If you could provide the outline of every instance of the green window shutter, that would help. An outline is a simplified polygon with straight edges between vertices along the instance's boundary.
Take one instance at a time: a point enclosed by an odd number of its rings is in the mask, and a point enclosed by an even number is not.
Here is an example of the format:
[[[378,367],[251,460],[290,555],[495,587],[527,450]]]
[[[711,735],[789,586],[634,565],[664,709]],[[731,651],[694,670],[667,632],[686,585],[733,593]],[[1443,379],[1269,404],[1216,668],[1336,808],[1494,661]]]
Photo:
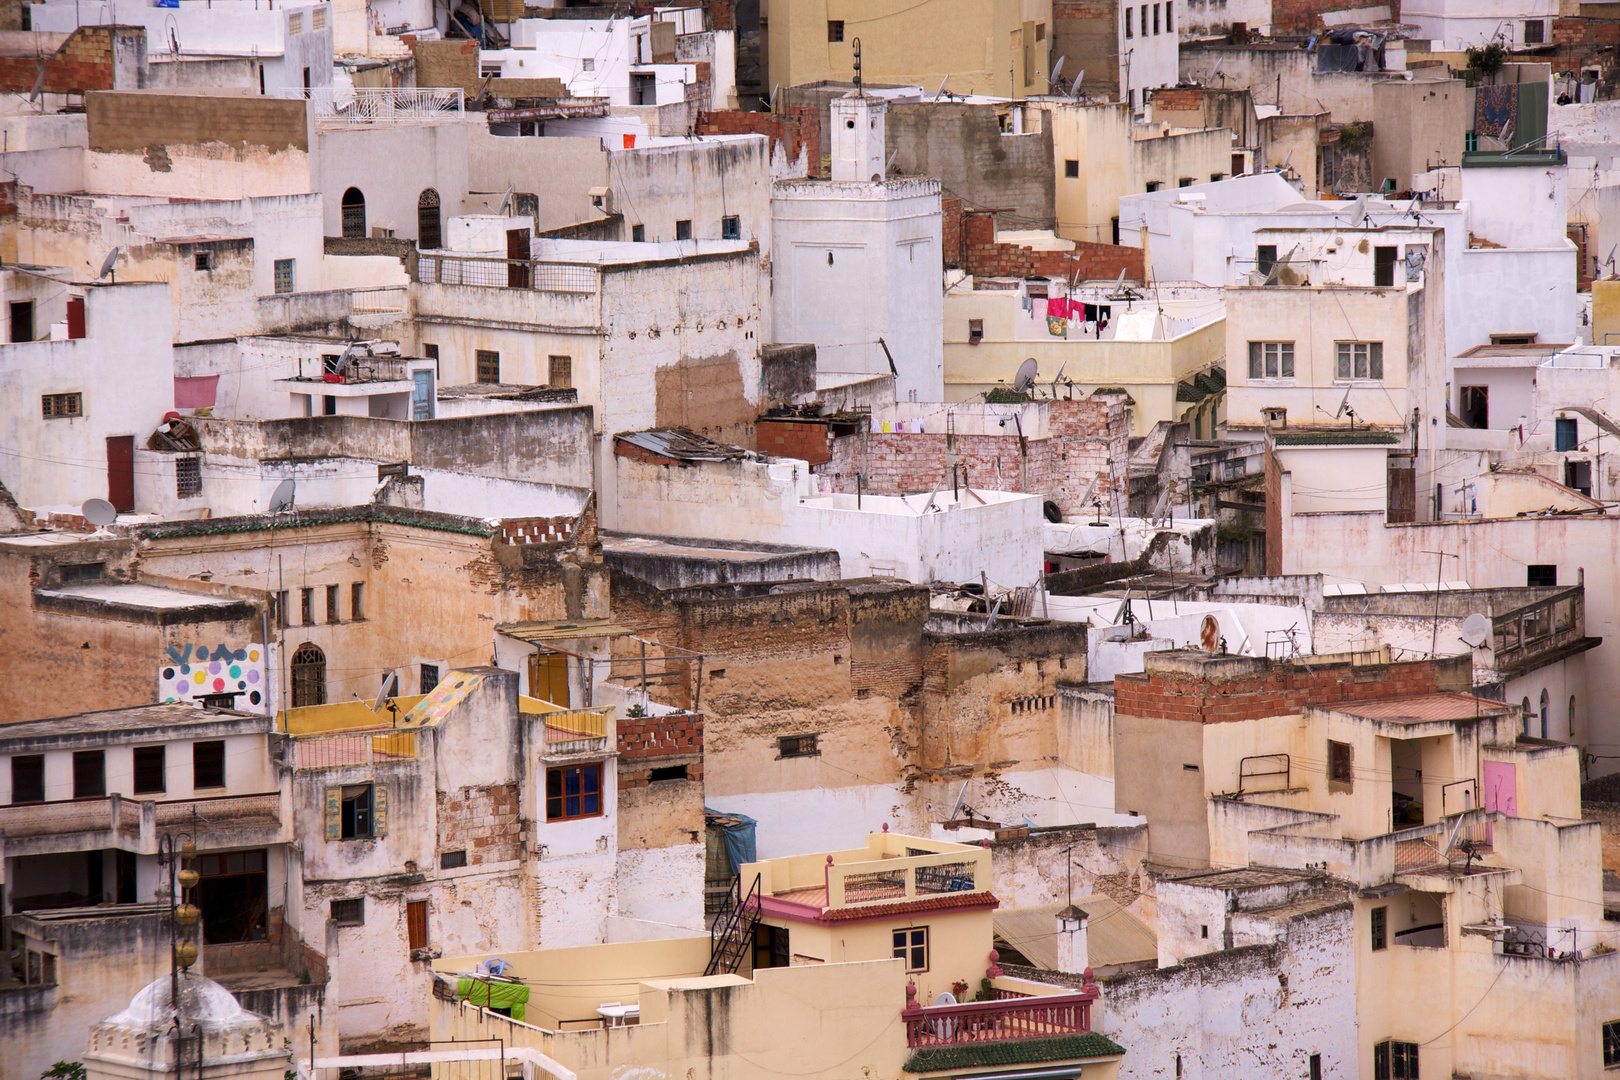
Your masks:
[[[329,840],[336,840],[341,838],[341,811],[342,791],[341,787],[329,787],[325,789],[324,818],[324,830],[325,838]]]
[[[388,803],[386,786],[378,784],[373,787],[373,831],[375,836],[380,838],[386,835],[388,824]]]

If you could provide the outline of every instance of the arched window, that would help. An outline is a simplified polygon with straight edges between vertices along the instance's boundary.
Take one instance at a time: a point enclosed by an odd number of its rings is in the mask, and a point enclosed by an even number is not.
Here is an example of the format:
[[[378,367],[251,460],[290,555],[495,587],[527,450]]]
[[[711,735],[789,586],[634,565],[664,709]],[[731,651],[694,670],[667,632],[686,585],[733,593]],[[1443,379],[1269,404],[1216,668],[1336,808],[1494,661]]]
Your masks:
[[[1543,689],[1540,695],[1539,704],[1540,726],[1540,737],[1549,739],[1549,726],[1550,700],[1547,690]]]
[[[306,642],[298,647],[293,656],[291,664],[292,690],[292,704],[293,708],[326,704],[326,672],[324,652],[312,643]]]
[[[1572,741],[1575,737],[1576,700],[1575,696],[1571,695],[1568,704],[1568,736]]]
[[[1529,697],[1522,698],[1521,706],[1522,710],[1524,735],[1528,736],[1532,735],[1531,722],[1532,715]]]
[[[442,235],[440,211],[440,199],[437,191],[429,187],[420,194],[418,205],[418,248],[424,250],[436,249],[442,247]]]
[[[351,186],[343,195],[341,202],[341,214],[342,236],[346,238],[364,238],[366,234],[366,215],[364,194],[358,189]]]

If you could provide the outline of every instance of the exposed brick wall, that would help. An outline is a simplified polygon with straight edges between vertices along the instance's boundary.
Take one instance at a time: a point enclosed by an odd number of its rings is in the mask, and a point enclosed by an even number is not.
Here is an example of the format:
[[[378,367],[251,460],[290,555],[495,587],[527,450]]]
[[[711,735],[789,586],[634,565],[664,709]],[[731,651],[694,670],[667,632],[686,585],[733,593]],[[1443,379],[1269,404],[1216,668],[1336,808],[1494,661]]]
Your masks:
[[[438,792],[438,852],[466,850],[468,866],[518,859],[522,831],[517,784],[502,784],[483,787],[468,787],[453,793]]]
[[[1272,0],[1272,35],[1288,33],[1305,33],[1325,28],[1321,17],[1323,13],[1345,10],[1344,0]],[[1396,22],[1401,22],[1401,9],[1400,0],[1390,0],[1391,17]]]
[[[617,720],[617,745],[621,759],[660,758],[703,753],[704,715],[694,713],[677,713],[661,716],[651,716],[642,718],[622,717]]]
[[[1212,723],[1255,719],[1301,712],[1307,706],[1430,694],[1445,691],[1467,691],[1471,678],[1471,660],[1467,655],[1437,660],[1354,667],[1348,663],[1320,664],[1272,663],[1259,672],[1226,679],[1201,678],[1189,673],[1154,671],[1117,675],[1115,681],[1115,712],[1120,715]]]
[[[876,691],[887,697],[898,699],[921,687],[924,674],[922,664],[914,659],[897,659],[877,660],[852,658],[850,662],[850,675],[851,687],[858,695],[863,691]]]
[[[1155,109],[1178,112],[1202,112],[1205,93],[1200,89],[1164,89],[1149,90],[1150,100]]]
[[[962,230],[963,212],[961,199],[945,194],[942,198],[942,248],[945,267],[959,267],[961,262]]]
[[[1050,438],[1027,440],[1027,458],[1011,425],[1005,435],[955,435],[948,446],[945,432],[866,432],[834,439],[828,461],[812,468],[827,490],[854,494],[859,473],[864,491],[877,494],[928,491],[951,484],[947,465],[953,455],[966,485],[977,488],[1040,494],[1054,501],[1066,515],[1084,513],[1083,497],[1096,477],[1095,492],[1112,508],[1111,493],[1123,495],[1128,438],[1124,398],[1108,397],[1048,402]]]
[[[1075,241],[1072,251],[1041,251],[997,241],[993,213],[986,211],[962,211],[958,202],[957,207],[944,209],[945,265],[959,267],[971,275],[1001,277],[1075,277],[1081,280],[1117,278],[1122,268],[1128,279],[1141,280],[1144,272],[1143,252],[1139,248]],[[953,234],[956,238],[954,249],[951,244]]]
[[[41,88],[45,93],[71,94],[94,90],[110,90],[114,88],[114,34],[144,36],[144,31],[137,28],[98,26],[79,28],[52,54],[43,58],[45,78]],[[40,71],[33,56],[0,57],[0,91],[28,94],[32,89]]]
[[[809,177],[821,178],[819,110],[809,107],[784,107],[772,113],[737,111],[703,112],[698,116],[697,133],[703,135],[757,134],[768,136],[773,142],[771,153],[775,155],[775,142],[781,142],[789,163],[797,161],[807,146],[811,148],[807,160]]]
[[[828,423],[813,421],[786,421],[761,419],[756,426],[756,447],[759,452],[774,456],[800,458],[815,466],[828,462],[832,456],[831,447],[832,441]]]

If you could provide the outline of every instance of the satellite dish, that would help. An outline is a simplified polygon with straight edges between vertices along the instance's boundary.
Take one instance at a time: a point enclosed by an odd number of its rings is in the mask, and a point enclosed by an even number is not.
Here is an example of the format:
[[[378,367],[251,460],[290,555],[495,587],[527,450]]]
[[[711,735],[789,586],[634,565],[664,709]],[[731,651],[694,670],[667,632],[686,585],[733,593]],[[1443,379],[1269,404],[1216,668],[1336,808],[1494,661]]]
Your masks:
[[[1459,637],[1472,648],[1478,648],[1488,640],[1491,630],[1490,620],[1481,613],[1472,613],[1465,619],[1459,632]]]
[[[949,1005],[959,1004],[951,992],[943,992],[935,999],[934,1006]]]
[[[888,173],[893,168],[894,162],[898,155],[899,150],[898,148],[891,152],[886,163],[885,169],[885,173]]]
[[[100,529],[111,524],[116,520],[117,512],[115,507],[107,500],[93,497],[82,504],[81,512],[86,521]]]
[[[288,479],[280,483],[272,495],[269,508],[270,513],[274,514],[283,512],[294,508],[296,485],[294,480]]]
[[[1218,622],[1212,614],[1206,614],[1201,623],[1199,637],[1200,645],[1206,652],[1213,653],[1217,651],[1220,635]]]
[[[936,102],[945,92],[945,88],[948,82],[949,75],[947,74],[942,80],[939,88],[933,98]]]
[[[1066,55],[1060,55],[1053,67],[1048,79],[1048,87],[1055,85],[1060,85],[1063,66],[1066,60]]]
[[[1032,357],[1027,359],[1022,363],[1015,376],[1013,387],[1014,391],[1021,393],[1028,392],[1033,386],[1038,374],[1038,361]]]
[[[380,711],[384,703],[388,698],[388,690],[390,686],[390,681],[395,673],[395,669],[391,668],[384,672],[380,688],[372,709],[374,713]]]
[[[1069,95],[1071,99],[1076,97],[1079,94],[1085,71],[1081,68],[1071,86]]]

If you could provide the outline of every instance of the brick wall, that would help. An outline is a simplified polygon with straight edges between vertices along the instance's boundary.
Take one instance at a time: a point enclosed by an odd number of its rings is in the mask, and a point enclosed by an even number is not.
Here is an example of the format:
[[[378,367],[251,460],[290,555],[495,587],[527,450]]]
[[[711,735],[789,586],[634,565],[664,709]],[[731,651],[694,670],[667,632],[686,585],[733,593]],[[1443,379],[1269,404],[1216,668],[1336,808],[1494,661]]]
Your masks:
[[[111,27],[80,27],[52,54],[43,58],[45,78],[41,88],[45,93],[69,94],[95,90],[111,90],[114,86],[113,40],[115,30]],[[26,94],[32,91],[40,70],[33,56],[0,57],[0,91]]]
[[[1326,706],[1339,703],[1467,690],[1471,679],[1471,660],[1467,655],[1445,659],[1368,666],[1273,663],[1258,673],[1226,679],[1203,678],[1184,672],[1149,671],[1115,677],[1115,712],[1120,715],[1211,723],[1255,719],[1301,712],[1307,705]]]
[[[795,420],[791,421],[761,419],[756,426],[756,450],[767,455],[804,459],[812,466],[820,465],[832,459],[829,425],[824,422]]]
[[[812,468],[827,491],[854,494],[859,473],[863,490],[875,494],[927,491],[951,485],[948,464],[952,457],[962,469],[963,483],[976,488],[1040,494],[1053,500],[1067,516],[1085,512],[1082,500],[1096,478],[1096,491],[1111,507],[1110,492],[1123,492],[1128,433],[1123,397],[1105,397],[1048,403],[1050,438],[1027,440],[1027,457],[1010,425],[1005,435],[954,435],[948,444],[945,432],[866,432],[834,439],[828,461]]]
[[[216,142],[239,147],[263,147],[272,152],[288,149],[308,151],[308,130],[305,117],[307,103],[301,99],[286,100],[264,96],[230,94],[215,96],[145,92],[95,92],[86,97],[88,147],[95,152],[145,153],[150,146],[199,145]]]
[[[1288,33],[1305,33],[1325,28],[1321,17],[1323,13],[1345,10],[1344,0],[1272,0],[1272,36]],[[1393,21],[1401,22],[1401,9],[1400,0],[1391,0],[1389,5]]]
[[[997,241],[993,213],[986,211],[963,211],[959,203],[944,210],[946,265],[958,267],[975,276],[1012,277],[1074,277],[1080,280],[1117,278],[1122,268],[1128,279],[1141,280],[1144,272],[1143,253],[1139,248],[1075,241],[1073,251],[1041,251]]]
[[[684,767],[684,780],[702,783],[704,715],[695,713],[678,713],[654,717],[634,718],[621,717],[618,721],[618,782],[620,789],[647,787],[651,783],[654,768]]]
[[[502,784],[483,787],[468,787],[453,793],[438,792],[438,852],[466,850],[468,866],[518,859],[522,831],[517,784]]]
[[[942,248],[945,267],[961,267],[961,260],[963,208],[961,199],[945,194],[942,198]]]
[[[808,146],[808,175],[813,178],[821,178],[820,135],[819,110],[809,107],[782,107],[779,111],[770,113],[738,111],[702,112],[698,116],[697,132],[701,135],[760,134],[773,139],[772,154],[776,152],[775,143],[780,142],[785,149],[789,163],[797,161]]]

